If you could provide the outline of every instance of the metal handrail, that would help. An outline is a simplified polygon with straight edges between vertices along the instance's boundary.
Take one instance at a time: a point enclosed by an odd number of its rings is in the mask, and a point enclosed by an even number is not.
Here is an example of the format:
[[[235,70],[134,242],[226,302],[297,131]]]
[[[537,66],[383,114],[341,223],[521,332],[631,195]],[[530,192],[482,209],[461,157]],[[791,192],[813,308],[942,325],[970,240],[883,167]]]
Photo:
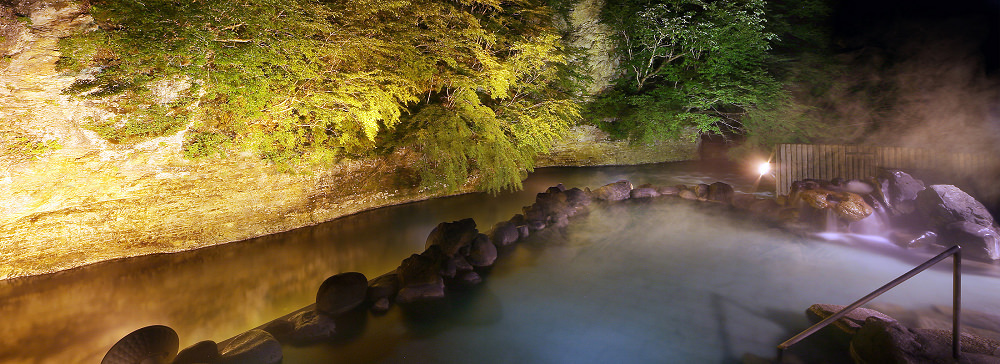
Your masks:
[[[904,274],[848,306],[789,339],[777,346],[778,352],[777,362],[781,363],[783,354],[786,349],[851,312],[857,308],[928,268],[954,254],[953,281],[953,333],[952,354],[956,360],[961,356],[960,339],[961,269],[961,246],[955,245]]]

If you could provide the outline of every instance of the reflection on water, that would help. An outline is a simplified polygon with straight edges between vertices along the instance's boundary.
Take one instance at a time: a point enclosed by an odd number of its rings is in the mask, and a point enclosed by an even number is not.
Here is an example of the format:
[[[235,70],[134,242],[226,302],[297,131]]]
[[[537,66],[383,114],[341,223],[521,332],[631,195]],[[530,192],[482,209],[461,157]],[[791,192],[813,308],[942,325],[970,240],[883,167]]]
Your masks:
[[[737,363],[745,352],[773,358],[776,345],[809,326],[803,311],[813,303],[848,304],[914,267],[917,257],[874,254],[855,247],[790,236],[711,205],[673,199],[655,203],[631,202],[596,211],[574,221],[560,240],[557,233],[545,239],[530,238],[503,256],[482,286],[448,303],[452,308],[439,320],[411,320],[397,307],[386,317],[369,319],[365,332],[351,342],[286,349],[284,363],[684,363]],[[950,305],[951,267],[945,263],[910,280],[874,301],[921,309],[933,304]],[[964,309],[1000,313],[1000,277],[966,275],[963,305]],[[799,342],[791,351],[811,363],[851,362],[842,348],[834,351],[822,336]]]
[[[690,163],[675,163],[643,166],[588,168],[546,168],[533,173],[525,183],[525,191],[492,197],[485,194],[471,194],[380,209],[289,232],[193,251],[117,260],[48,275],[0,281],[0,315],[4,331],[0,339],[0,363],[97,363],[116,341],[135,329],[156,323],[177,329],[183,347],[205,339],[220,341],[313,302],[318,285],[329,275],[347,271],[359,271],[371,277],[393,270],[404,257],[422,250],[425,238],[437,223],[473,217],[485,231],[495,222],[505,220],[533,201],[535,194],[554,184],[595,187],[621,179],[630,179],[634,184],[651,183],[662,185],[689,184],[722,180],[745,192],[753,182],[720,168]],[[499,314],[499,300],[519,296],[516,290],[477,295],[470,300],[494,302],[488,305]]]

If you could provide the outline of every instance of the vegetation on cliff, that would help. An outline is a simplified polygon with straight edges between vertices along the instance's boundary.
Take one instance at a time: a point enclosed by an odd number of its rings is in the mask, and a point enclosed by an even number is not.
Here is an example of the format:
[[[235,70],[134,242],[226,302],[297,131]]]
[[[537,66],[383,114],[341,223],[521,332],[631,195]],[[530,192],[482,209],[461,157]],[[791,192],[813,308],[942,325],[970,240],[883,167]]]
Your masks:
[[[304,162],[331,163],[341,159],[404,148],[419,152],[424,185],[455,188],[474,175],[479,188],[492,191],[519,186],[522,172],[531,169],[535,153],[545,150],[553,138],[578,116],[578,105],[570,100],[573,79],[566,66],[566,53],[552,25],[549,7],[532,0],[443,1],[439,0],[363,1],[274,0],[189,2],[158,0],[92,0],[89,4],[100,29],[64,39],[62,68],[93,73],[67,91],[86,97],[110,99],[123,116],[112,120],[95,120],[90,127],[111,141],[129,142],[190,128],[185,147],[189,158],[247,149],[283,166]],[[164,97],[163,88],[174,90],[172,97]]]
[[[91,122],[88,127],[114,143],[130,143],[187,130],[184,151],[191,159],[248,150],[287,169],[302,163],[332,164],[342,159],[398,151],[419,157],[415,168],[423,186],[453,190],[472,181],[476,188],[491,191],[519,187],[523,174],[533,168],[535,157],[549,148],[554,139],[581,116],[578,84],[586,70],[579,53],[570,50],[567,29],[556,29],[553,11],[566,13],[579,3],[571,0],[403,0],[399,1],[243,0],[180,2],[165,0],[89,0],[98,29],[63,39],[60,67],[86,75],[66,91],[82,97],[102,99],[120,116]],[[617,136],[642,143],[734,131],[762,144],[773,143],[777,134],[808,135],[813,129],[806,109],[790,95],[788,58],[776,58],[773,53],[819,42],[825,34],[808,21],[824,16],[824,0],[787,5],[780,1],[629,0],[624,2],[605,2],[601,19],[616,32],[619,81],[593,99],[586,109],[588,120]]]

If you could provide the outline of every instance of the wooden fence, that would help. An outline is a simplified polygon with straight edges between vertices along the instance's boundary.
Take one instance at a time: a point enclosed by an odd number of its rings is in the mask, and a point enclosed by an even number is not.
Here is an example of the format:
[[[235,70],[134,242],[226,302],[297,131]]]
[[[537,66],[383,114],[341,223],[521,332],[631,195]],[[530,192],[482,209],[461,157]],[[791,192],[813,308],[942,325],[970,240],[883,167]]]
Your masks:
[[[877,176],[878,168],[902,169],[911,173],[919,171],[933,171],[937,173],[956,173],[962,175],[970,175],[986,169],[995,168],[1000,162],[1000,158],[990,154],[954,153],[915,148],[862,145],[785,144],[778,144],[776,148],[774,161],[775,166],[776,189],[778,194],[787,194],[792,182],[809,178],[829,180],[838,177],[849,179],[866,179]]]

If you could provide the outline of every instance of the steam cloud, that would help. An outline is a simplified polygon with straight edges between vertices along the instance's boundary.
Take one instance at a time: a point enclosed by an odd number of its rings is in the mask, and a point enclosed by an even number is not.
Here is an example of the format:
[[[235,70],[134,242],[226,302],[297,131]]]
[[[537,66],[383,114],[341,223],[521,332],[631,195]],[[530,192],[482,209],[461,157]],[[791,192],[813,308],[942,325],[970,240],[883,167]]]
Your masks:
[[[848,67],[824,97],[833,109],[826,123],[834,127],[831,137],[837,142],[850,142],[880,145],[922,148],[946,152],[978,153],[1000,156],[1000,81],[996,75],[988,75],[984,54],[1000,48],[1000,44],[988,44],[989,30],[984,22],[966,19],[953,19],[933,22],[923,21],[900,21],[860,38],[850,40],[858,49],[842,56]],[[1000,164],[981,171],[978,176],[960,176],[971,191],[997,214],[1000,199]]]

